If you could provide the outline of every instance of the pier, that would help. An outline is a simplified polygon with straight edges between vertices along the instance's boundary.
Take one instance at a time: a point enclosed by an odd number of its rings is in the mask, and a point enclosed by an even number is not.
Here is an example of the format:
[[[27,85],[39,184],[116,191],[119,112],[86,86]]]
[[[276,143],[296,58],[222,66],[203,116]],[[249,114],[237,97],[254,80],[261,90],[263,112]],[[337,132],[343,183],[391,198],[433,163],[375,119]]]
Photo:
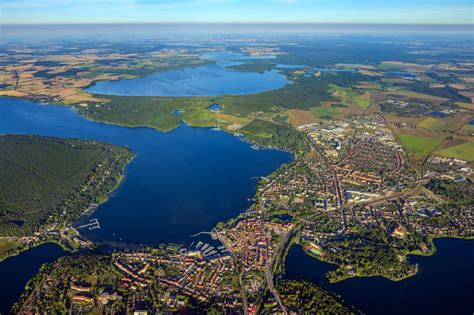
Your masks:
[[[77,227],[76,226],[77,231],[79,229],[88,228],[89,230],[100,229],[100,225],[98,219],[94,218],[89,221],[89,223],[84,224]]]
[[[191,236],[191,238],[192,238],[202,235],[213,235],[209,232],[204,231],[200,232]]]

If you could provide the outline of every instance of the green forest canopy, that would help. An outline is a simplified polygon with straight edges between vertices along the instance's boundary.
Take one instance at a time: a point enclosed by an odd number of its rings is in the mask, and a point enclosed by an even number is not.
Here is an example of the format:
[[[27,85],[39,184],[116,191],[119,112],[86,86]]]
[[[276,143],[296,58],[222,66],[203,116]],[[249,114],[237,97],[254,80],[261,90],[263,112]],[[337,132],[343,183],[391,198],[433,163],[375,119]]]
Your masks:
[[[115,187],[119,181],[124,166],[132,158],[132,153],[128,149],[94,141],[84,141],[77,139],[64,139],[34,136],[8,135],[0,137],[0,235],[28,235],[36,231],[39,227],[60,216],[66,219],[73,219],[80,215],[92,202],[97,202]]]

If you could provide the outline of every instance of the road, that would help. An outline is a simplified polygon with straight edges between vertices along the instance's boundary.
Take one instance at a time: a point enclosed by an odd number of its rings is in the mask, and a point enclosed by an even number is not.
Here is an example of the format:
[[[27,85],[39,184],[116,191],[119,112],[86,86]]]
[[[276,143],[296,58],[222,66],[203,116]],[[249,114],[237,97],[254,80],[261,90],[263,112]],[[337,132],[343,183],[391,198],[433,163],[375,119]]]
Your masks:
[[[403,153],[399,151],[397,151],[397,165],[396,169],[391,173],[398,173],[402,167],[403,163],[403,159],[402,155]]]
[[[290,232],[282,234],[282,238],[277,247],[271,260],[268,265],[265,273],[268,287],[270,292],[274,297],[283,313],[283,314],[287,315],[288,313],[279,296],[279,295],[274,286],[273,279],[274,277],[273,272],[277,257],[281,257],[280,253],[281,253],[284,247],[287,243],[289,239],[290,233]]]
[[[246,291],[243,282],[243,277],[244,271],[242,271],[239,275],[239,285],[240,283],[242,297],[244,309],[244,315],[247,315],[248,313],[248,304],[246,295]]]

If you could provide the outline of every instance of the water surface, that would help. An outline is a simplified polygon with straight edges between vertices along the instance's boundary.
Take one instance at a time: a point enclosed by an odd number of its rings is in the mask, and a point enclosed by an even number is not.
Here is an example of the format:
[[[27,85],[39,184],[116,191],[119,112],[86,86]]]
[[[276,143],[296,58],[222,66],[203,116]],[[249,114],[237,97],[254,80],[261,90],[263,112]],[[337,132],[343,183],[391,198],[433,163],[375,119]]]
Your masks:
[[[228,67],[235,65],[242,64],[243,60],[258,59],[268,59],[273,57],[271,56],[252,57],[234,53],[218,52],[205,54],[202,58],[206,60],[210,60],[216,63],[195,67],[156,73],[146,77],[128,80],[108,81],[100,81],[86,90],[91,93],[111,95],[144,96],[211,96],[229,94],[251,94],[280,88],[289,83],[285,76],[281,74],[276,70],[267,71],[263,73],[251,72],[240,72]]]
[[[191,235],[201,231],[208,231],[218,222],[234,217],[250,205],[249,198],[253,197],[258,177],[268,175],[282,164],[290,161],[292,157],[289,153],[273,150],[253,150],[249,144],[230,134],[210,129],[194,128],[184,125],[174,131],[166,133],[147,128],[129,128],[88,121],[69,108],[49,105],[39,105],[26,100],[2,98],[0,106],[0,134],[31,134],[99,140],[119,145],[128,146],[136,153],[136,157],[127,168],[124,181],[107,202],[100,206],[90,218],[98,218],[101,226],[100,230],[82,232],[93,239],[129,243],[141,243],[155,245],[162,243],[175,242],[187,244]]]
[[[51,263],[60,257],[65,255],[65,253],[59,245],[49,243],[31,249],[16,256],[10,257],[0,263],[0,314],[9,314],[11,308],[23,291],[26,284],[39,270],[42,264],[47,263]]]
[[[306,255],[301,247],[296,246],[291,249],[286,260],[286,277],[293,279],[303,279],[323,285],[327,289],[340,295],[351,305],[355,306],[368,314],[464,314],[469,315],[474,313],[474,293],[472,280],[474,261],[474,241],[455,239],[435,239],[437,251],[433,256],[424,257],[420,256],[410,256],[410,262],[419,264],[420,269],[418,274],[405,280],[395,282],[381,277],[359,278],[351,278],[335,284],[329,284],[324,275],[328,271],[335,269],[335,266],[318,260]]]

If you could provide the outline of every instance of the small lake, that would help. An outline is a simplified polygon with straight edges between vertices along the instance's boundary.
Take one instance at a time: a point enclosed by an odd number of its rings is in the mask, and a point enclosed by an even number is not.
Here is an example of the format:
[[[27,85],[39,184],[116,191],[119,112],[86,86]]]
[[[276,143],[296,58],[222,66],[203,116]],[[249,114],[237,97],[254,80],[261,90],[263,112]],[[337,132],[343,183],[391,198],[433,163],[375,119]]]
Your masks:
[[[430,115],[437,118],[442,118],[446,116],[447,114],[443,112],[437,111],[435,111],[428,114]]]
[[[39,270],[42,264],[47,263],[52,263],[60,257],[65,255],[65,253],[59,245],[49,243],[31,249],[16,256],[10,257],[0,263],[0,314],[9,314],[11,308],[23,291],[26,284]]]
[[[253,59],[270,59],[274,56],[265,56],[253,57],[235,53],[217,52],[204,54],[201,58],[215,63],[196,67],[156,73],[146,77],[128,80],[108,81],[100,81],[85,90],[91,93],[110,95],[143,96],[211,96],[229,94],[251,94],[280,88],[291,82],[287,78],[276,70],[267,71],[263,73],[237,71],[228,67],[240,64]]]
[[[351,278],[335,284],[329,284],[324,275],[328,271],[333,270],[335,266],[318,260],[305,254],[301,246],[294,246],[288,254],[286,261],[286,277],[292,279],[302,279],[314,282],[339,295],[349,304],[353,305],[368,314],[464,314],[469,315],[474,313],[474,293],[472,279],[472,275],[474,263],[474,241],[455,239],[435,239],[437,251],[433,256],[426,257],[418,256],[410,256],[410,262],[419,264],[420,269],[417,275],[401,281],[395,282],[381,277],[359,278]]]

